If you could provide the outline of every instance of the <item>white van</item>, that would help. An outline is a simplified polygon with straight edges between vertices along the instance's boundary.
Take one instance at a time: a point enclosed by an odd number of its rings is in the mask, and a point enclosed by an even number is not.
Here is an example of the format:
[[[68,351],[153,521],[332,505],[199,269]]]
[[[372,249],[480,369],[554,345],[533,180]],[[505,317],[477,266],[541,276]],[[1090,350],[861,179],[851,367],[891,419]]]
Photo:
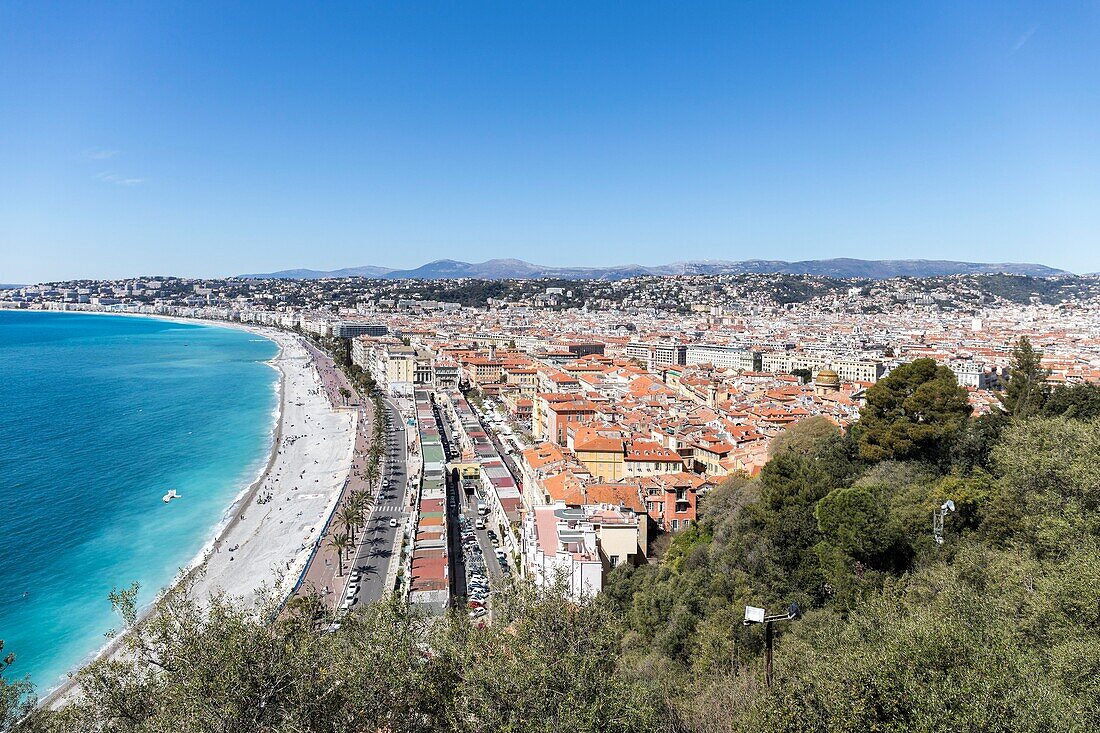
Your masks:
[[[475,525],[476,529],[481,530],[485,530],[485,523],[484,518],[479,516],[476,520]]]

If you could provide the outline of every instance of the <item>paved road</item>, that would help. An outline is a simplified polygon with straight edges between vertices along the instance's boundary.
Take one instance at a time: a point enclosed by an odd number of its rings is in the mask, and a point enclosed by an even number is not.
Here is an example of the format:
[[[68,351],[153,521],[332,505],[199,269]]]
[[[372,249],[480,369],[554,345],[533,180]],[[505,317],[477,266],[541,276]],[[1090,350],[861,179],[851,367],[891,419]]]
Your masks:
[[[520,469],[512,454],[508,453],[497,432],[486,420],[475,412],[483,429],[489,437],[502,461],[509,470],[518,485],[522,485],[522,474]],[[488,399],[485,404],[492,404]]]
[[[495,548],[488,535],[489,523],[489,517],[485,517],[487,526],[485,530],[476,530],[478,492],[468,496],[460,484],[455,489],[458,505],[456,514],[465,517],[468,530],[473,532],[477,540],[480,550],[491,591],[497,588],[504,576],[504,572],[495,555]],[[445,416],[440,414],[440,420],[444,427],[444,434],[448,442],[451,438],[450,426],[446,421]],[[471,556],[469,560],[472,567],[477,567],[476,556]],[[465,580],[465,572],[462,579]]]
[[[455,482],[449,470],[445,472],[447,494],[445,509],[447,525],[449,570],[449,577],[451,581],[451,591],[452,603],[459,606],[464,605],[466,593],[466,566],[463,548],[459,518],[460,495],[462,491],[461,482]],[[452,455],[452,446],[449,425],[444,412],[437,404],[432,404],[437,423],[441,427],[440,436],[446,455]]]
[[[400,545],[395,556],[395,544],[398,533],[403,532],[411,514],[408,506],[409,490],[407,484],[407,426],[394,405],[384,398],[383,403],[391,418],[391,426],[398,428],[397,432],[388,434],[382,464],[384,479],[361,537],[351,566],[360,572],[362,577],[356,597],[356,604],[362,604],[380,599],[393,590],[386,582],[393,562],[399,562]],[[394,527],[389,523],[396,518],[398,526]]]
[[[500,565],[495,556],[495,549],[487,533],[489,529],[483,530],[477,530],[475,524],[477,517],[476,496],[471,498],[470,502],[464,504],[462,508],[462,515],[467,518],[468,526],[473,530],[485,561],[485,565],[491,589],[495,587],[503,577],[503,572]]]

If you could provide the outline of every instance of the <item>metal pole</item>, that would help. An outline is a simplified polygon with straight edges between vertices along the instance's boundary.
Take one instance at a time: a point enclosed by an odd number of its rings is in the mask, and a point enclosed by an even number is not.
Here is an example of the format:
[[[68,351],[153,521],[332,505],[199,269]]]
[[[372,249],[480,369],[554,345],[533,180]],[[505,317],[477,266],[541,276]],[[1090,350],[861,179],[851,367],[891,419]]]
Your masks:
[[[765,676],[766,686],[771,689],[773,681],[773,635],[771,622],[765,622]]]

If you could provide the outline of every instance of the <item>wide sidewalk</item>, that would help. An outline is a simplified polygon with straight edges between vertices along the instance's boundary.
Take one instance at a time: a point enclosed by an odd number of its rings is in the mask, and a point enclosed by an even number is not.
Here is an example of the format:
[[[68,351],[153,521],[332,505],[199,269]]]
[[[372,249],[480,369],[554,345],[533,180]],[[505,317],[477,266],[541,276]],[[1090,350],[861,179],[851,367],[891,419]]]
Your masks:
[[[343,371],[336,366],[332,358],[310,343],[307,344],[331,404],[340,407],[347,405],[356,410],[356,437],[351,468],[340,497],[338,508],[354,491],[372,491],[365,477],[374,425],[373,404],[370,399],[362,399]],[[328,544],[329,537],[343,529],[334,517],[326,527],[320,539],[320,543],[302,577],[296,595],[320,594],[329,608],[335,610],[341,599],[341,594],[348,570],[349,560],[343,561],[345,576],[338,575],[340,565],[336,552]],[[341,388],[347,389],[353,395],[346,403],[340,392]]]

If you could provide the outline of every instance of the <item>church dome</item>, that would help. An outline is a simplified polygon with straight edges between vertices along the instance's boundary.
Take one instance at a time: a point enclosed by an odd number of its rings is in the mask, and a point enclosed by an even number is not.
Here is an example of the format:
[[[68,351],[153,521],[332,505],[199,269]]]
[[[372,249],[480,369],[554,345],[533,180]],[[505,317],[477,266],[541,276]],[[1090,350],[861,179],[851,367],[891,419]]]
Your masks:
[[[817,374],[814,381],[816,386],[822,387],[839,388],[841,384],[840,378],[836,371],[829,369],[822,369]]]

